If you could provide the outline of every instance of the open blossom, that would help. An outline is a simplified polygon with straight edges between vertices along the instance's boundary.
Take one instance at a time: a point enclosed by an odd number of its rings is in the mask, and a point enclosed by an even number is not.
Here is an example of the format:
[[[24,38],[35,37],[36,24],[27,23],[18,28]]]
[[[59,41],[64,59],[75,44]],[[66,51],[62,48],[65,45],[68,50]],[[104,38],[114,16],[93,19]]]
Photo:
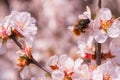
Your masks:
[[[48,65],[52,70],[51,74],[52,76],[52,80],[90,80],[91,79],[91,75],[92,71],[91,70],[87,64],[82,64],[83,62],[83,60],[79,58],[74,61],[73,59],[69,57],[65,58],[65,56],[66,55],[62,55],[59,57],[57,56],[53,56],[49,59],[50,61],[48,61]],[[63,60],[59,60],[61,59],[60,58],[62,59],[62,57],[64,57]],[[62,65],[60,65],[60,63],[61,61]],[[87,73],[87,77],[86,75]],[[50,63],[51,62],[51,65]]]
[[[18,36],[29,37],[35,35],[37,31],[37,27],[35,25],[36,20],[32,17],[31,16],[28,12],[20,12],[15,11],[11,12],[11,14],[9,16],[5,17],[5,18],[2,25],[5,29],[6,31],[7,29],[7,33],[8,35],[12,35],[14,33]],[[8,33],[9,31],[9,34]]]
[[[93,74],[92,80],[119,80],[120,71],[120,67],[118,66],[113,65],[111,61],[109,61],[105,62],[105,63],[100,65],[100,67],[99,65],[95,71],[94,69],[92,76]]]
[[[23,39],[28,40],[28,43],[29,41],[31,45],[33,41],[33,37],[37,32],[37,27],[35,25],[36,20],[32,17],[31,16],[28,12],[22,12],[12,11],[10,15],[5,17],[4,19],[0,24],[0,37],[2,41],[2,44],[0,50],[3,52],[6,47],[6,44],[7,40],[12,38],[16,39],[16,40],[20,38],[25,38]]]
[[[120,65],[120,48],[119,50],[120,46],[120,37],[116,38],[114,38],[111,42],[109,47],[110,47],[111,54],[115,56],[112,60],[114,63]]]
[[[62,55],[59,57],[55,55],[53,57],[52,55],[49,59],[48,63],[46,64],[52,69],[50,70],[55,70],[61,68],[62,68],[63,65],[68,57],[66,56],[68,55]]]
[[[30,39],[31,41],[32,39],[32,38],[37,32],[37,27],[35,25],[36,20],[32,17],[31,16],[28,12],[22,12],[12,11],[10,15],[5,17],[0,26],[0,36],[3,40],[7,40],[8,39],[12,37],[10,36],[18,37],[16,38],[21,37],[26,37]]]
[[[107,8],[103,8],[99,9],[97,16],[97,17],[93,22],[93,26],[92,24],[94,32],[95,40],[100,43],[104,43],[107,39],[108,37],[113,38],[119,37],[120,33],[120,21],[118,19],[114,19],[112,16],[112,15],[111,11]]]
[[[81,55],[80,56],[84,58],[89,58],[90,60],[90,56],[88,57],[88,55],[91,55],[91,56],[94,55],[95,51],[94,40],[94,38],[90,32],[87,32],[85,33],[80,36],[80,40],[78,42],[78,47],[79,49],[77,53]]]

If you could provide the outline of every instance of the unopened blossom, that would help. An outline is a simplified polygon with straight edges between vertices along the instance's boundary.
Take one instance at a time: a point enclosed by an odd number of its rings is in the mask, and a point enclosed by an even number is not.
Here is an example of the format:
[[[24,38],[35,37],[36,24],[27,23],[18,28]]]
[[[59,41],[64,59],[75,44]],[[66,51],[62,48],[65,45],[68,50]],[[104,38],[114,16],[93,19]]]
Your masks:
[[[118,19],[114,19],[112,16],[112,15],[111,11],[107,8],[102,8],[100,9],[99,10],[95,20],[94,19],[93,23],[92,27],[93,25],[94,36],[96,41],[100,43],[104,43],[108,38],[108,37],[113,38],[119,37],[120,31],[119,27],[120,29],[120,21]]]
[[[23,68],[25,66],[30,64],[30,59],[32,59],[32,53],[31,55],[32,50],[31,46],[27,45],[24,45],[23,50],[20,50],[16,52],[20,55],[19,56],[17,65]]]

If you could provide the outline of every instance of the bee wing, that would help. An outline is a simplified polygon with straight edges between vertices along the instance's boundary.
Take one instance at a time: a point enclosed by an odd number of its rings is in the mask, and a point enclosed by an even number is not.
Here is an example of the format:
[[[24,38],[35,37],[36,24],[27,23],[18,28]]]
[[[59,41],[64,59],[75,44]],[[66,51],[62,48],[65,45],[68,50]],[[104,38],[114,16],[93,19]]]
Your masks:
[[[91,11],[89,7],[87,5],[86,7],[86,11],[82,14],[84,15],[88,18],[91,19]]]
[[[87,19],[87,18],[91,19],[91,11],[89,7],[87,6],[86,5],[86,11],[82,13],[84,14],[78,16],[80,20],[83,19]]]

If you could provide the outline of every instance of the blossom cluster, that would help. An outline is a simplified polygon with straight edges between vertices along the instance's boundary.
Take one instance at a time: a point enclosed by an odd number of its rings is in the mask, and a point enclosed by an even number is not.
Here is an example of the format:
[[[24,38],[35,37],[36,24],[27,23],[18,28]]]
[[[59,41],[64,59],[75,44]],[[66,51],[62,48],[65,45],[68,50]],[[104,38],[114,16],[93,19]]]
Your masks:
[[[45,73],[38,72],[40,71],[37,69],[38,73],[37,71],[36,73],[42,76],[32,76],[31,78],[30,74],[34,74],[29,71],[31,71],[30,68],[31,70],[30,66],[32,65],[29,65],[29,67],[25,67],[25,69],[20,73],[22,78],[24,79],[39,80],[119,80],[120,78],[120,67],[116,65],[113,64],[111,60],[109,60],[99,66],[98,67],[93,64],[89,64],[85,63],[83,59],[79,58],[75,59],[75,60],[70,57],[69,57],[66,55],[62,55],[58,56],[54,55],[55,56],[51,56],[48,61],[46,65],[47,68],[51,74],[50,75],[46,75]],[[27,73],[30,72],[29,74]]]
[[[110,10],[111,9],[105,8],[100,8],[97,13],[97,14],[93,20],[91,17],[91,13],[89,8],[87,6],[87,11],[86,11],[81,15],[79,17],[78,25],[74,24],[72,25],[74,26],[70,26],[69,29],[76,35],[76,33],[80,33],[81,34],[77,35],[78,37],[79,35],[80,39],[78,42],[78,49],[79,47],[78,53],[80,53],[80,56],[84,58],[91,58],[92,60],[92,57],[87,57],[90,56],[90,55],[93,56],[95,55],[95,43],[100,43],[102,45],[101,50],[101,52],[103,56],[103,58],[108,59],[108,58],[112,60],[115,64],[120,64],[120,62],[118,58],[120,51],[117,49],[119,49],[120,31],[120,22],[119,18],[117,18],[115,19]],[[83,24],[80,24],[82,20],[83,20],[87,19],[85,20],[89,19],[91,21],[85,25],[85,28]],[[85,21],[84,23],[86,23]]]
[[[120,23],[119,18],[114,18],[109,8],[100,8],[97,13],[97,14],[94,19],[92,19],[91,14],[89,7],[87,7],[87,11],[86,11],[81,15],[79,15],[79,19],[76,23],[69,27],[70,30],[76,35],[80,37],[80,39],[78,42],[78,47],[79,49],[77,53],[81,56],[80,57],[76,59],[72,59],[72,58],[65,55],[58,56],[56,55],[50,57],[46,65],[46,68],[44,68],[36,62],[31,53],[32,53],[32,49],[33,37],[37,32],[37,28],[35,25],[36,20],[28,13],[26,12],[21,12],[13,11],[9,16],[5,17],[1,23],[0,24],[0,38],[2,41],[0,51],[1,49],[3,53],[4,52],[6,47],[6,42],[10,39],[11,39],[19,46],[21,50],[17,52],[17,53],[21,54],[18,60],[18,66],[22,67],[22,72],[21,70],[20,75],[22,79],[41,80],[119,80],[120,78],[120,58],[119,60],[120,53],[120,49],[119,51],[120,45]],[[45,75],[45,73],[36,73],[41,75],[36,77],[34,76],[29,76],[29,69],[30,63],[32,63],[36,65],[42,69],[44,71],[49,75]],[[97,43],[101,44],[101,65],[96,65],[95,60],[96,62],[96,48],[95,44]]]
[[[31,17],[30,13],[26,12],[24,12],[12,11],[10,15],[5,17],[1,23],[0,24],[0,39],[2,40],[0,49],[2,53],[3,52],[6,53],[5,50],[7,51],[6,48],[6,43],[9,39],[13,39],[15,41],[19,40],[21,43],[22,44],[18,47],[25,48],[21,46],[29,45],[32,46],[33,41],[33,37],[37,32],[37,28],[35,24],[36,20],[32,17]],[[18,44],[19,46],[19,43]]]

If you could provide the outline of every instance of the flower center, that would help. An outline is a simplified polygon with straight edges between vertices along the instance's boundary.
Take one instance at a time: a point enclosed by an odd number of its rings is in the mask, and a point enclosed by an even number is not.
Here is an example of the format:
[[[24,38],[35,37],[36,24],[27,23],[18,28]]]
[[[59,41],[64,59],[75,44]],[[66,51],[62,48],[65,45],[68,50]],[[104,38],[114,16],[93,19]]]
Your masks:
[[[107,28],[111,27],[112,23],[113,23],[113,19],[111,19],[107,21],[102,21],[101,19],[100,24],[100,29],[102,29],[106,32],[107,32]]]
[[[20,30],[24,31],[23,30],[24,24],[22,22],[18,22],[17,20],[16,24],[18,28],[19,26]]]

